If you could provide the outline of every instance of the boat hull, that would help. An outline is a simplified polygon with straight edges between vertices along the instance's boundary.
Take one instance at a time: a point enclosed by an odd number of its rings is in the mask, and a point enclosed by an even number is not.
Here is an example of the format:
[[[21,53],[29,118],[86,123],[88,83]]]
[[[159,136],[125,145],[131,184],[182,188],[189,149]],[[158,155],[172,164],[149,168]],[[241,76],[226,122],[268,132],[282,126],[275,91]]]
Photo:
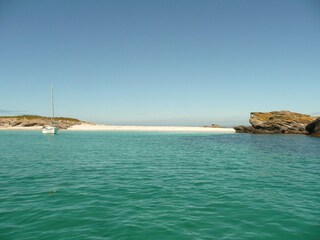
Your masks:
[[[49,127],[45,127],[42,129],[42,133],[45,134],[57,134],[58,130],[58,128],[57,127],[47,126]]]

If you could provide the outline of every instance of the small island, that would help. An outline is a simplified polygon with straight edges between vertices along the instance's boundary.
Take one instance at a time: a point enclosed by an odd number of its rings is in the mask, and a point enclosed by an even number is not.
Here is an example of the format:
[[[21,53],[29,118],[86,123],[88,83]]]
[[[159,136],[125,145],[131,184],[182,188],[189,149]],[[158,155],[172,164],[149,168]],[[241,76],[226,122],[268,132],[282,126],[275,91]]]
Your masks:
[[[293,112],[287,111],[273,111],[271,112],[251,112],[249,121],[252,126],[238,126],[234,128],[237,133],[242,133],[265,134],[311,134],[317,136],[320,134],[320,118],[315,117],[310,115]]]
[[[30,128],[37,129],[51,124],[52,119],[48,117],[33,115],[22,115],[20,116],[0,116],[0,128],[26,128],[24,129]],[[75,118],[61,117],[55,117],[54,120],[55,125],[60,129],[67,129],[71,127],[72,126],[82,124],[88,122],[80,121],[81,120]]]

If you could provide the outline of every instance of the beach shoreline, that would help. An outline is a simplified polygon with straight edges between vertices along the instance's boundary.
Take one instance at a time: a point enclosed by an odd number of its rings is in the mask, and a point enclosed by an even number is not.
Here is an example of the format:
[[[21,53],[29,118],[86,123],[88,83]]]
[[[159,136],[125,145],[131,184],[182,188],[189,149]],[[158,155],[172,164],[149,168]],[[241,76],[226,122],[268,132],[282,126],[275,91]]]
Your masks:
[[[80,125],[75,125],[69,128],[68,127],[68,131],[148,131],[169,132],[226,132],[233,133],[236,131],[232,128],[217,128],[199,127],[177,126],[120,126],[114,125],[86,124],[82,124]]]
[[[201,127],[179,126],[124,126],[110,125],[94,124],[90,124],[84,123],[86,124],[75,125],[67,129],[59,131],[131,131],[154,132],[200,132],[223,133],[235,133],[235,130],[232,128],[219,128]],[[43,128],[38,126],[36,127],[0,127],[0,130],[40,130]]]

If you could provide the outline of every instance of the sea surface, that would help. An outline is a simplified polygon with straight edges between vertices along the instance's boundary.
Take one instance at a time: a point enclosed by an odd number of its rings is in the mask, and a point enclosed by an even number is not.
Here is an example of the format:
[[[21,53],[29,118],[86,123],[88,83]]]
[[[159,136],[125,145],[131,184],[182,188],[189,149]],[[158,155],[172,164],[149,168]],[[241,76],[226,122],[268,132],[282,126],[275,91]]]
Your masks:
[[[160,239],[274,239],[295,240],[320,239],[320,139],[299,135],[261,135],[193,133],[121,132],[72,132],[62,131],[56,136],[44,135],[37,131],[0,131],[0,240],[49,239]]]

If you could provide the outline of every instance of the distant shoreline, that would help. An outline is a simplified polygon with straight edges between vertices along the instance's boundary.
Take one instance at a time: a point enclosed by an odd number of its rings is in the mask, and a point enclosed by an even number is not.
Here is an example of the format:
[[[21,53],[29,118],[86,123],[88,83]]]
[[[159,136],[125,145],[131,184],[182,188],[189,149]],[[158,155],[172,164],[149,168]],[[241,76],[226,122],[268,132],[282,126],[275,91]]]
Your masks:
[[[74,125],[67,129],[60,131],[132,131],[167,132],[201,132],[224,133],[235,133],[235,130],[232,128],[219,128],[197,127],[175,126],[120,126],[110,125],[90,124],[84,123],[79,125]],[[0,130],[41,130],[42,128],[40,125],[35,127],[0,127]]]

